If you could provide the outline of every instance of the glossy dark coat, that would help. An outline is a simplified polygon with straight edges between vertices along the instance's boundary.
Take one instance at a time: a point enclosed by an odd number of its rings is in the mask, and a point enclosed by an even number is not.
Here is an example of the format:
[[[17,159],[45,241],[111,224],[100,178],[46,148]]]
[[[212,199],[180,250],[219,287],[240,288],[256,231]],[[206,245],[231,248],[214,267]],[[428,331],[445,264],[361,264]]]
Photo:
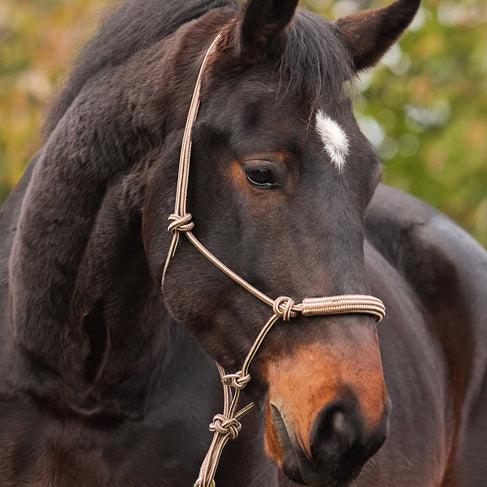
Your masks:
[[[378,332],[386,386],[393,406],[389,414],[387,398],[367,392],[383,383],[382,373],[375,371],[376,334],[370,321],[357,317],[327,318],[277,326],[267,341],[252,372],[255,381],[243,400],[257,400],[259,411],[245,419],[242,435],[225,452],[217,478],[218,487],[294,486],[264,453],[264,430],[269,454],[283,465],[291,478],[326,487],[347,485],[359,473],[356,486],[479,487],[487,477],[487,326],[484,309],[487,299],[487,253],[461,229],[424,203],[378,183],[379,169],[374,153],[356,127],[348,100],[342,100],[340,87],[353,71],[373,64],[410,21],[418,2],[398,2],[386,17],[383,10],[329,24],[303,13],[284,34],[297,2],[252,1],[242,14],[229,2],[160,2],[144,0],[116,13],[87,48],[47,121],[45,146],[34,159],[0,214],[0,486],[7,487],[192,486],[209,442],[208,423],[221,408],[222,398],[214,358],[235,371],[269,312],[206,263],[186,242],[182,242],[161,294],[161,270],[169,240],[166,227],[173,200],[179,147],[186,113],[201,55],[224,24],[229,33],[206,81],[202,110],[195,132],[190,206],[200,239],[234,269],[269,294],[316,295],[369,291],[383,299],[389,312]],[[273,445],[268,399],[276,388],[271,371],[275,363],[301,367],[298,350],[335,349],[340,357],[333,363],[325,355],[310,374],[336,366],[330,375],[346,373],[386,410],[370,412],[391,426],[385,445],[361,468],[368,456],[351,449],[350,458],[296,468],[294,444]],[[319,107],[327,107],[352,136],[353,151],[342,176],[323,154],[305,116]],[[290,179],[283,190],[254,191],[241,174],[239,161],[259,149],[285,157]],[[336,400],[346,404],[363,400],[358,392],[335,390]],[[327,41],[319,62],[311,62],[320,52],[320,40]],[[307,399],[297,390],[305,414]],[[354,49],[355,36],[367,41]]]

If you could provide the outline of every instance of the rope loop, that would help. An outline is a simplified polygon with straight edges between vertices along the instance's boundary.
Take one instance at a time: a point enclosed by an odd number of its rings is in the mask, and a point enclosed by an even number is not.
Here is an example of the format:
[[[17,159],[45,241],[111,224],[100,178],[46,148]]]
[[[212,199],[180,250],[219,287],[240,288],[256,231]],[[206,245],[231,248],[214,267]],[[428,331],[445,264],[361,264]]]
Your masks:
[[[192,216],[190,213],[186,213],[186,214],[182,216],[175,214],[171,214],[167,219],[171,222],[168,227],[168,231],[172,233],[181,232],[188,232],[194,229],[194,224],[192,221]]]
[[[297,315],[293,310],[295,303],[291,298],[285,296],[281,296],[276,299],[273,304],[273,313],[284,321],[289,321]]]
[[[250,381],[252,377],[248,374],[244,375],[242,370],[238,372],[233,374],[226,374],[221,377],[221,381],[225,386],[232,387],[239,390],[245,388]]]
[[[213,422],[209,426],[209,430],[214,433],[217,433],[224,436],[229,436],[232,440],[237,438],[242,427],[241,423],[235,418],[227,418],[219,413],[213,418]]]

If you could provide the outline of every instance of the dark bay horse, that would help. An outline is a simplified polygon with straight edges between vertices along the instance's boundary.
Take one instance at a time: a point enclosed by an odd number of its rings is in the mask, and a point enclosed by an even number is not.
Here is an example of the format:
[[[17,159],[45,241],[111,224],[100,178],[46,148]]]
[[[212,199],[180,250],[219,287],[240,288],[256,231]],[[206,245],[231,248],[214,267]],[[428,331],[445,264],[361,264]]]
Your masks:
[[[378,60],[413,19],[420,0],[400,0],[382,9],[360,13],[331,23],[296,9],[297,0],[250,0],[243,9],[231,0],[130,0],[105,21],[98,34],[88,44],[47,118],[44,146],[34,158],[0,214],[0,486],[75,487],[183,487],[193,485],[210,440],[208,424],[221,407],[222,393],[215,362],[237,371],[269,310],[215,269],[183,238],[161,288],[161,275],[170,240],[166,219],[172,211],[182,133],[197,73],[209,45],[220,32],[222,41],[211,57],[203,82],[202,103],[194,131],[189,197],[198,237],[225,263],[268,295],[302,297],[362,293],[380,297],[387,306],[387,318],[377,327],[370,317],[355,314],[309,318],[278,324],[267,337],[251,369],[252,382],[243,394],[245,401],[255,401],[257,409],[243,420],[244,428],[224,453],[215,483],[220,487],[271,487],[296,485],[382,487],[476,487],[487,485],[487,281],[487,253],[460,228],[426,204],[379,183],[381,171],[376,155],[356,124],[344,85]]]

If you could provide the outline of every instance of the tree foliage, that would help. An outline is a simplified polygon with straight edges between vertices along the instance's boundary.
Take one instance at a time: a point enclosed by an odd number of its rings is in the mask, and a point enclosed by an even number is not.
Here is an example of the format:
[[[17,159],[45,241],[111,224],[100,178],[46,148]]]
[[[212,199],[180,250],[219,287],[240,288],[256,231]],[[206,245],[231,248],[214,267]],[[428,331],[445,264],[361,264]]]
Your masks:
[[[362,74],[356,88],[356,110],[363,130],[377,149],[384,164],[384,178],[386,182],[409,191],[444,211],[475,235],[483,244],[487,245],[487,5],[486,0],[425,0],[411,27],[399,44],[394,47],[375,70]],[[0,11],[0,200],[6,196],[20,176],[26,163],[40,144],[39,131],[44,110],[69,68],[69,62],[81,44],[94,29],[101,6],[106,6],[110,0],[2,0]],[[305,0],[305,6],[330,18],[336,18],[360,9],[380,6],[383,1],[351,0]]]

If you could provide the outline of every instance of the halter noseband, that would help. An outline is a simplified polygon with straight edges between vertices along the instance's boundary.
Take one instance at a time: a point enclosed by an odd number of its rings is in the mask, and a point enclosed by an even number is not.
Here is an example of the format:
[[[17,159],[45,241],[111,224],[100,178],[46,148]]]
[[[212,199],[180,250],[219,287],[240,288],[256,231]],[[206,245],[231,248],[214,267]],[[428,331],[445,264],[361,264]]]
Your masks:
[[[289,321],[299,315],[306,316],[319,316],[358,313],[372,315],[378,323],[385,317],[385,307],[381,300],[375,297],[366,295],[346,295],[327,297],[308,298],[297,304],[290,297],[282,296],[274,300],[267,296],[230,269],[203,245],[193,234],[194,225],[191,214],[186,210],[192,142],[192,129],[196,120],[200,104],[200,94],[203,75],[210,55],[215,49],[221,36],[221,33],[214,40],[207,51],[200,68],[186,122],[180,156],[175,207],[174,213],[169,216],[170,223],[168,229],[173,235],[164,267],[161,286],[163,286],[166,273],[171,260],[175,254],[179,240],[180,234],[184,234],[197,250],[221,271],[254,296],[272,308],[273,313],[258,335],[245,359],[241,371],[228,375],[221,366],[217,364],[224,390],[224,412],[215,416],[209,428],[213,434],[213,438],[194,487],[215,487],[214,479],[222,451],[229,440],[237,438],[242,426],[239,420],[254,407],[252,403],[237,411],[241,390],[246,387],[251,378],[249,372],[250,365],[265,338],[278,320]]]

